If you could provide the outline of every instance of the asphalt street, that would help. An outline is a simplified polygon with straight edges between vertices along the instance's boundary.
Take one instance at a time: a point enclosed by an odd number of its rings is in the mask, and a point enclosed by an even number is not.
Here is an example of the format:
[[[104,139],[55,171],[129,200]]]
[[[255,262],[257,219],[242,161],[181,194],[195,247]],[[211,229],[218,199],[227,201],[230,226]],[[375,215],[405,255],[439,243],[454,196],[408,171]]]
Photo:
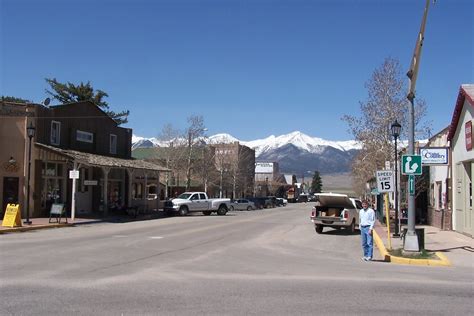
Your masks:
[[[467,315],[472,313],[474,275],[472,265],[447,267],[401,266],[380,262],[363,262],[359,235],[329,229],[319,236],[309,219],[311,207],[309,203],[256,211],[231,212],[225,215],[175,217],[126,223],[102,223],[65,228],[0,235],[0,315],[251,315],[358,314]]]

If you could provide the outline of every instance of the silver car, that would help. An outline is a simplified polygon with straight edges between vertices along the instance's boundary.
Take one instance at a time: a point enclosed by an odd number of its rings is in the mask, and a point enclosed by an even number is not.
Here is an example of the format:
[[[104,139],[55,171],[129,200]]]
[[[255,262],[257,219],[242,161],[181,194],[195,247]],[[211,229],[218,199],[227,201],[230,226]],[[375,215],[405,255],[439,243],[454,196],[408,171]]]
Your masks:
[[[246,199],[238,199],[231,202],[230,211],[237,210],[241,211],[245,210],[249,211],[257,209],[256,208],[254,202],[250,201]]]

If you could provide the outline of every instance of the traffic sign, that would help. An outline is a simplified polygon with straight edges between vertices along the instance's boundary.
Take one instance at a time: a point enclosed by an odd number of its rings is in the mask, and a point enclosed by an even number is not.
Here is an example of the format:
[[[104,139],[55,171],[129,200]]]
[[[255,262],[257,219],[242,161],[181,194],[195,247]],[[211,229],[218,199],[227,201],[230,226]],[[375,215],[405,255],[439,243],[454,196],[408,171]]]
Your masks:
[[[394,190],[394,172],[391,170],[385,170],[383,171],[376,171],[377,184],[377,188],[378,192],[382,193],[385,192],[393,192]]]
[[[409,192],[410,196],[414,196],[415,194],[415,176],[413,175],[409,175]]]
[[[422,173],[422,169],[421,156],[419,155],[403,155],[402,158],[402,174],[407,175],[421,175]]]

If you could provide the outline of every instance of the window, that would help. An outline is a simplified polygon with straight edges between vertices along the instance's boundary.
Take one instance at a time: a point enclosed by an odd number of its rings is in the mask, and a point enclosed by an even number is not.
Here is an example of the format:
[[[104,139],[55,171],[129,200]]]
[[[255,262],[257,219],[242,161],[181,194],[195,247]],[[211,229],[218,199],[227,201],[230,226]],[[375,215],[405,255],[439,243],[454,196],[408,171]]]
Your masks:
[[[117,136],[113,134],[110,134],[110,153],[112,154],[116,154],[117,152]]]
[[[92,143],[93,143],[94,140],[93,133],[82,131],[81,130],[77,130],[76,133],[76,140],[81,142]]]
[[[57,121],[52,121],[51,124],[51,128],[50,143],[53,145],[60,145],[60,131],[61,123]]]
[[[194,196],[193,194],[190,200],[199,200],[199,195],[198,194],[194,194]]]
[[[200,193],[200,199],[202,200],[206,200],[206,195],[202,193]]]
[[[142,183],[133,183],[132,186],[132,198],[137,199],[142,199],[143,197],[143,187]]]

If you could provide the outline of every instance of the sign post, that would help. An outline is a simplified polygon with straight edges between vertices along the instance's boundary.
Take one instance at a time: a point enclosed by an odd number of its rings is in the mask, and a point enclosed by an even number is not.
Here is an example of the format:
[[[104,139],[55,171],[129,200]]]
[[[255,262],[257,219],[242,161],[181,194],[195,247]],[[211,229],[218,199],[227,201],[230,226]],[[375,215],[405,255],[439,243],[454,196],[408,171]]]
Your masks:
[[[76,193],[76,180],[79,179],[79,172],[78,167],[76,162],[74,162],[73,168],[74,169],[69,171],[69,178],[72,179],[72,193],[71,212],[71,221],[74,222],[75,218],[75,207],[76,201],[75,203]]]

